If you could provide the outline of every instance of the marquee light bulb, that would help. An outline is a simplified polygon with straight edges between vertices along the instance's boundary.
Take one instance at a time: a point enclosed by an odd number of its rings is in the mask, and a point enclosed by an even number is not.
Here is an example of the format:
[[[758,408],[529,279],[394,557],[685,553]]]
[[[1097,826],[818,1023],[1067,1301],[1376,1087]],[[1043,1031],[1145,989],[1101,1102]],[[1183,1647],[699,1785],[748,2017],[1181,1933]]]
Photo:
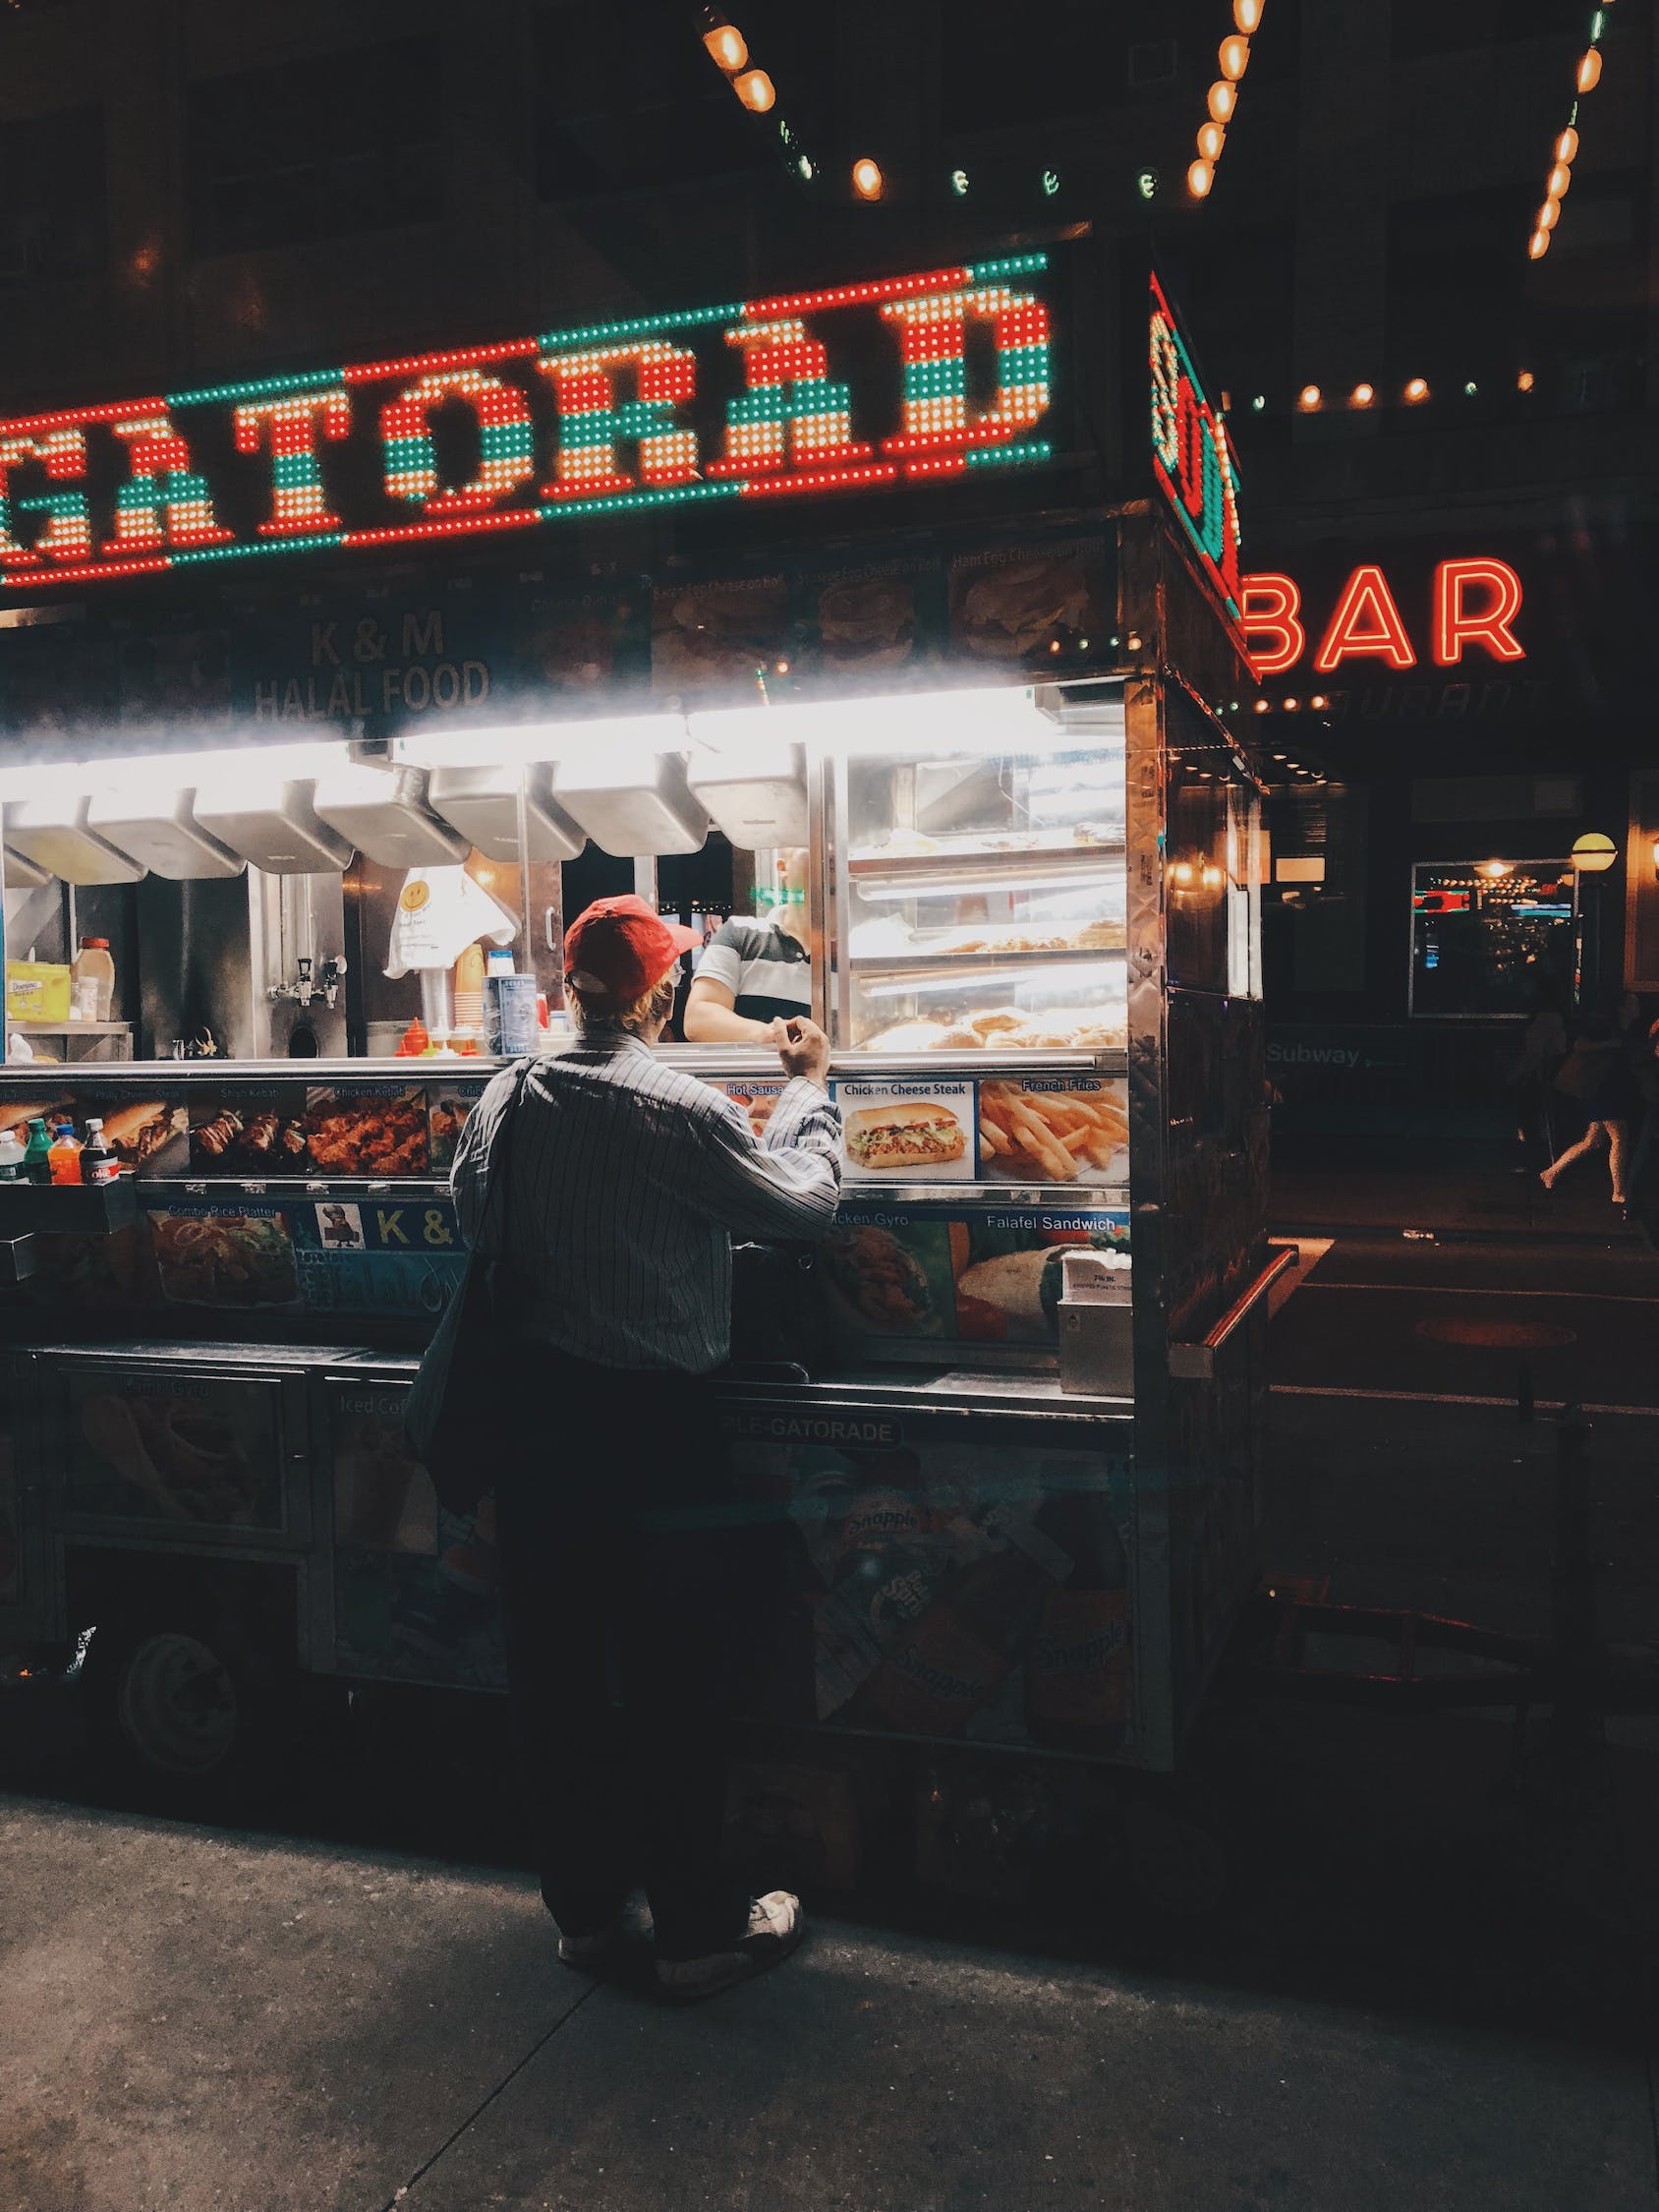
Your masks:
[[[748,59],[748,48],[740,31],[731,23],[715,22],[703,31],[703,41],[712,59],[726,75],[734,75],[743,68]]]
[[[1234,34],[1223,40],[1218,51],[1218,63],[1222,77],[1235,83],[1242,78],[1247,68],[1250,50],[1249,40],[1245,36]]]
[[[1209,121],[1202,126],[1197,135],[1197,147],[1200,154],[1212,162],[1219,159],[1226,142],[1226,131],[1220,123]]]
[[[1236,105],[1237,93],[1235,85],[1224,79],[1213,83],[1209,88],[1207,99],[1208,112],[1212,119],[1224,125],[1230,120]]]
[[[1572,179],[1572,169],[1567,163],[1557,163],[1551,170],[1547,179],[1547,198],[1558,201],[1565,196],[1571,185]]]
[[[1186,173],[1187,190],[1193,199],[1202,200],[1210,194],[1214,180],[1214,163],[1201,157],[1190,164]]]
[[[1523,393],[1533,391],[1535,384],[1535,374],[1529,370],[1523,369],[1518,374],[1516,379],[1516,388]]]
[[[1260,25],[1266,0],[1234,0],[1233,13],[1235,25],[1241,33],[1253,33]]]
[[[1404,397],[1408,403],[1416,404],[1426,400],[1429,395],[1429,386],[1426,379],[1419,376],[1408,380],[1404,387]]]
[[[1539,261],[1548,253],[1550,242],[1550,234],[1544,230],[1535,230],[1529,238],[1527,248],[1528,258],[1533,261]]]
[[[1559,203],[1554,200],[1546,200],[1537,212],[1535,220],[1535,228],[1546,231],[1553,229],[1559,220],[1560,212]]]
[[[950,184],[953,195],[959,198],[965,197],[970,189],[970,180],[967,170],[956,167],[950,174]]]
[[[1558,138],[1553,148],[1555,161],[1570,164],[1576,158],[1579,147],[1579,135],[1573,127],[1567,127]]]
[[[742,104],[752,112],[765,114],[774,105],[776,96],[773,83],[764,70],[754,69],[734,79],[734,88]]]
[[[1576,77],[1576,90],[1581,94],[1589,93],[1599,84],[1602,72],[1602,56],[1598,47],[1592,46],[1585,50],[1578,63]]]
[[[1375,396],[1374,386],[1368,382],[1360,382],[1354,387],[1351,397],[1351,404],[1357,408],[1366,408],[1373,404]]]
[[[869,156],[855,160],[851,173],[853,188],[860,198],[869,202],[879,201],[884,195],[885,181],[880,165]]]
[[[1321,388],[1316,384],[1310,383],[1301,388],[1297,403],[1300,410],[1309,412],[1318,410],[1322,400]]]

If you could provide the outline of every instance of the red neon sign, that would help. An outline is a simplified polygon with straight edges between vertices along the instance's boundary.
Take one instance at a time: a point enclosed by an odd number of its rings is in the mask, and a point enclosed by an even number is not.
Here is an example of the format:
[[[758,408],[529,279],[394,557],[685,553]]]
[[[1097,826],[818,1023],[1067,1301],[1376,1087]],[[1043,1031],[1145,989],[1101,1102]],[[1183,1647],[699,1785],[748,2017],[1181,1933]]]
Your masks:
[[[1240,616],[1239,535],[1237,481],[1225,425],[1204,394],[1175,318],[1154,273],[1150,280],[1149,363],[1151,378],[1151,430],[1154,475],[1212,586],[1234,620]]]
[[[1523,651],[1511,626],[1523,601],[1520,581],[1515,570],[1500,560],[1475,558],[1440,562],[1435,575],[1433,658],[1439,666],[1453,666],[1460,659],[1465,643],[1479,643],[1497,659],[1510,662],[1523,658]],[[1471,598],[1484,593],[1484,603],[1470,607]]]
[[[1473,647],[1504,663],[1521,660],[1526,652],[1513,628],[1524,599],[1520,578],[1510,564],[1487,556],[1443,559],[1435,568],[1428,611],[1430,650],[1435,666],[1456,667]],[[1418,658],[1395,595],[1380,563],[1357,565],[1346,578],[1319,637],[1312,664],[1320,673],[1331,673],[1347,661],[1377,660],[1398,672],[1415,668]],[[1308,651],[1308,633],[1300,588],[1288,574],[1264,570],[1241,579],[1242,626],[1251,665],[1260,677],[1284,672],[1297,665]]]
[[[1052,456],[1042,431],[1052,403],[1050,309],[1037,288],[1051,257],[1034,253],[765,300],[737,302],[471,347],[0,421],[0,591],[125,578],[225,559],[459,536],[715,498],[807,496],[961,477],[983,468],[1039,466]],[[967,357],[984,333],[995,368],[989,391],[971,389]],[[1200,439],[1199,517],[1208,530],[1215,498],[1213,454]],[[897,420],[899,430],[877,444],[854,435],[863,412]],[[871,330],[860,339],[835,319],[862,309]],[[887,381],[868,339],[886,333]]]

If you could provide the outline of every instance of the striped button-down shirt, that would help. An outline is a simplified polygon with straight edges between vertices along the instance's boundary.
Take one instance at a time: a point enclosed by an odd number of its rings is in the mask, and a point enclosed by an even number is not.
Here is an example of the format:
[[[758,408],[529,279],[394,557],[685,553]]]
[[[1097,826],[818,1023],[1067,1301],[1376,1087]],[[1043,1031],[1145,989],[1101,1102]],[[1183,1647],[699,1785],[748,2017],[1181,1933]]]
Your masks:
[[[710,1371],[730,1356],[731,1237],[816,1237],[831,1227],[840,1186],[839,1112],[820,1088],[801,1077],[787,1083],[760,1138],[740,1108],[705,1083],[658,1059],[639,1038],[620,1030],[591,1033],[577,1049],[534,1063],[509,1135],[507,1188],[486,1192],[490,1152],[516,1075],[505,1070],[493,1079],[463,1130],[450,1178],[463,1235],[488,1256],[504,1256],[524,1299],[520,1329],[579,1358],[613,1368]]]

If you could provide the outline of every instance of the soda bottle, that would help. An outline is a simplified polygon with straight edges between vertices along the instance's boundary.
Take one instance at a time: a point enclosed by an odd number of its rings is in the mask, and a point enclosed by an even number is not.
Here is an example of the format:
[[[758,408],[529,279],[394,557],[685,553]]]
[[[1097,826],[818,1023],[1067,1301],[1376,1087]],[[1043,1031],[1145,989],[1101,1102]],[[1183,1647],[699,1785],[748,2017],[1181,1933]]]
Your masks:
[[[1025,1669],[1025,1715],[1032,1739],[1048,1749],[1102,1753],[1122,1744],[1130,1718],[1130,1660],[1127,1558],[1107,1496],[1099,1490],[1070,1489],[1053,1492],[1038,1511],[1038,1527],[1074,1561],[1067,1579],[1047,1593]]]
[[[881,1720],[901,1732],[934,1737],[960,1737],[978,1712],[989,1704],[1025,1654],[1036,1633],[1055,1578],[1050,1562],[1012,1541],[1005,1547],[959,1568],[942,1586],[936,1598],[891,1648],[869,1684],[868,1701]]]
[[[82,1145],[74,1135],[72,1124],[66,1122],[58,1125],[56,1138],[48,1149],[49,1179],[55,1185],[79,1185],[82,1181],[81,1157]]]
[[[29,1183],[48,1184],[52,1181],[50,1160],[51,1140],[43,1118],[32,1118],[29,1125],[29,1137],[25,1153],[25,1177]]]
[[[102,1186],[114,1182],[119,1174],[119,1159],[104,1137],[102,1120],[93,1118],[87,1121],[87,1137],[81,1153],[81,1180],[87,1185]]]

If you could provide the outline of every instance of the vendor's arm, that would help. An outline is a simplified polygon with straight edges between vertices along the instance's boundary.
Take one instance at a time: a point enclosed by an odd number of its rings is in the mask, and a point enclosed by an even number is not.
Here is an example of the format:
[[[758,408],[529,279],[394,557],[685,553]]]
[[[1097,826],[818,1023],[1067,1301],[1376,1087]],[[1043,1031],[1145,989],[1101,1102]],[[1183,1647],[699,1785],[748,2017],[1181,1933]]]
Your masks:
[[[685,1037],[689,1042],[772,1045],[776,1042],[776,1023],[758,1021],[735,1013],[735,990],[717,979],[700,972],[690,986],[682,1025]]]

